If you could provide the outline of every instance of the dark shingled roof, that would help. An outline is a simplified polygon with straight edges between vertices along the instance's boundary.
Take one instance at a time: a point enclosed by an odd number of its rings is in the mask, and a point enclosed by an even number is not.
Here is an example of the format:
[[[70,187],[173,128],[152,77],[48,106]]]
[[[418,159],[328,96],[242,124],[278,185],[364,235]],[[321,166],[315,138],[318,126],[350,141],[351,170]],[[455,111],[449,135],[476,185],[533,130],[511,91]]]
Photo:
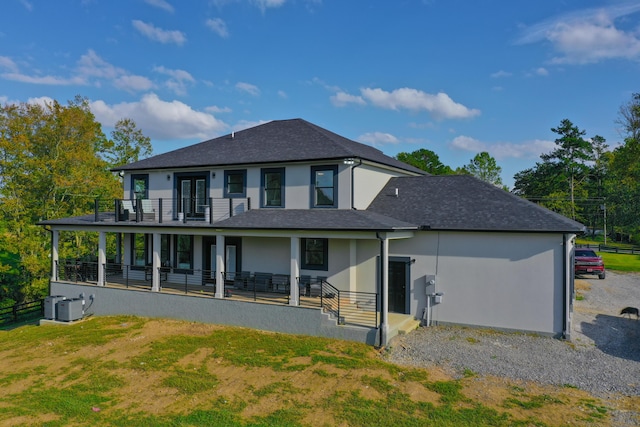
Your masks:
[[[569,232],[576,233],[582,231],[583,225],[473,177],[466,175],[450,175],[442,176],[400,177],[391,179],[366,210],[415,224],[424,228],[436,230],[510,231],[535,232]],[[396,188],[399,194],[396,198]]]
[[[313,209],[309,210],[295,209],[259,209],[246,212],[216,223],[214,228],[229,229],[254,229],[287,230],[328,230],[343,231],[347,230],[360,231],[382,231],[405,230],[416,230],[416,226],[406,222],[373,212],[341,209]]]
[[[295,162],[351,158],[358,158],[420,174],[426,174],[421,170],[406,164],[384,154],[379,150],[370,146],[353,141],[301,119],[291,119],[289,120],[278,120],[237,132],[203,142],[115,168],[116,171],[125,170],[129,171],[155,169],[237,165],[244,164]]]

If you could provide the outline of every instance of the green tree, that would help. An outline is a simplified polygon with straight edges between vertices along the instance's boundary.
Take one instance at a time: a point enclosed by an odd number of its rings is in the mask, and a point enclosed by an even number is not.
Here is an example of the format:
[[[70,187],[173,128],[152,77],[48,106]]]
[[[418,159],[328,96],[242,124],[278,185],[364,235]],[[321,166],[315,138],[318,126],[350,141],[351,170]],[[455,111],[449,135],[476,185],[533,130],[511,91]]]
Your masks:
[[[501,176],[502,168],[498,166],[496,160],[487,152],[483,152],[476,154],[469,164],[466,165],[461,169],[465,172],[491,184],[497,186],[501,186],[502,184]]]
[[[23,298],[39,297],[45,293],[49,269],[50,234],[42,227],[35,224],[40,220],[82,215],[93,211],[94,199],[113,199],[120,193],[119,181],[108,170],[108,165],[100,155],[107,142],[100,125],[94,118],[86,99],[78,97],[64,106],[55,101],[45,105],[23,104],[4,105],[0,109],[0,170],[2,174],[0,185],[0,214],[6,228],[3,240],[4,249],[17,254],[25,276],[32,279],[22,285],[21,293]],[[67,255],[63,251],[72,246],[79,248],[93,248],[93,242],[88,242],[82,233],[69,233],[74,243],[61,241],[61,257]]]
[[[106,145],[104,152],[104,156],[112,168],[134,162],[144,158],[149,157],[152,153],[152,147],[150,138],[144,135],[142,131],[138,129],[135,122],[130,119],[121,119],[115,124],[115,128],[111,133],[112,138]]]
[[[593,148],[590,141],[584,139],[585,131],[581,130],[568,119],[563,119],[559,127],[550,129],[560,137],[555,140],[556,147],[552,152],[541,156],[544,161],[555,162],[561,166],[566,176],[566,182],[570,200],[570,217],[576,220],[576,194],[577,188],[583,181],[588,176],[589,168],[586,163],[592,159]]]
[[[404,152],[398,153],[395,157],[399,160],[434,175],[447,175],[455,173],[449,166],[443,164],[436,153],[427,149],[420,149],[410,153]]]

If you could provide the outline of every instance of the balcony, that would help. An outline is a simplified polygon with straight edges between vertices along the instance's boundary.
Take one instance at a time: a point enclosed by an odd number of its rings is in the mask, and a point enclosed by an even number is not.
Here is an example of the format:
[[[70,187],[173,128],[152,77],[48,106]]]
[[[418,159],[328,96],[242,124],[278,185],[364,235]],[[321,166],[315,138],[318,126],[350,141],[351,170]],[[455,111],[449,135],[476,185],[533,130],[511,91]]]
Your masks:
[[[214,223],[251,210],[251,198],[216,198],[194,199],[190,198],[180,199],[160,199],[116,199],[112,201],[102,200],[95,200],[94,207],[94,222],[112,222],[135,223],[143,222],[152,223],[189,222]]]

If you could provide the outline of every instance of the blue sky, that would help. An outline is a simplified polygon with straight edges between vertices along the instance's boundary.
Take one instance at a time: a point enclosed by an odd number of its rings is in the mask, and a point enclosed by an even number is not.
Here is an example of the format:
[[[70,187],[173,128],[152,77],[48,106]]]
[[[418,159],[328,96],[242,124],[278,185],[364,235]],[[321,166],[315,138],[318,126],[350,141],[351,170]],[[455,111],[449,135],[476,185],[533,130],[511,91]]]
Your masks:
[[[488,151],[503,169],[502,180],[512,186],[514,174],[536,164],[540,154],[552,151],[556,135],[549,130],[567,117],[590,137],[601,134],[613,148],[622,140],[615,123],[619,108],[640,90],[640,2],[615,0],[372,0],[364,1],[328,0],[3,0],[0,16],[0,103],[39,102],[54,99],[64,104],[78,95],[89,98],[93,112],[108,135],[118,118],[132,118],[151,140],[156,154],[276,119],[302,118],[354,140],[372,145],[389,155],[425,148],[436,152],[444,163],[454,168],[467,164],[478,152]]]

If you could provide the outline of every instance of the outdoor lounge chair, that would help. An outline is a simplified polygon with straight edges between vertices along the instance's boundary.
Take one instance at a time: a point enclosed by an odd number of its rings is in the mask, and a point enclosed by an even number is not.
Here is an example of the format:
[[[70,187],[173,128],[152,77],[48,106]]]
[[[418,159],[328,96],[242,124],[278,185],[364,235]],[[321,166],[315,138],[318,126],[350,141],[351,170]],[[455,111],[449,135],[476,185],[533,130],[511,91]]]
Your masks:
[[[126,221],[135,219],[135,210],[133,204],[131,200],[122,200],[121,203],[121,207],[122,211],[121,213],[120,220],[126,220]]]
[[[300,275],[298,283],[300,296],[309,296],[311,277],[310,275]]]
[[[271,283],[272,273],[260,273],[256,272],[254,276],[254,284],[255,288],[254,288],[256,292],[266,292],[271,288]]]
[[[155,211],[153,207],[152,203],[150,199],[140,199],[142,210],[142,219],[145,220],[149,220],[151,221],[155,219]]]
[[[248,280],[249,280],[250,276],[250,272],[248,271],[239,271],[241,272],[236,272],[234,276],[234,287],[237,289],[246,289]]]
[[[309,290],[309,296],[314,297],[316,297],[321,296],[322,292],[322,281],[326,280],[328,278],[319,276],[315,280],[310,283]]]
[[[274,292],[280,292],[287,293],[289,289],[289,276],[282,274],[274,274],[271,280],[272,287]]]

